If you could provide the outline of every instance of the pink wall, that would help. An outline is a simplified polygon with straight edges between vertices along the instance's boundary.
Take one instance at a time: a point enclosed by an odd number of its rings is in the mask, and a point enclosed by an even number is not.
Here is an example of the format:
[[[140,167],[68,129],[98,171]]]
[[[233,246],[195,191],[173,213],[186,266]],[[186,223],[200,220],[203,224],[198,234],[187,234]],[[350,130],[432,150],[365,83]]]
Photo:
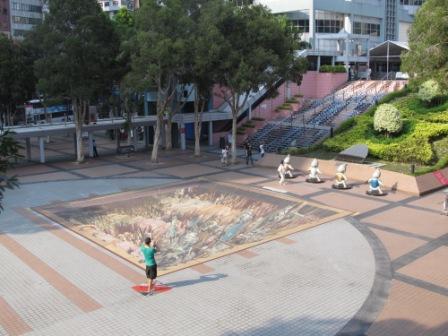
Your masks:
[[[304,75],[300,88],[301,95],[302,93],[305,98],[322,98],[330,94],[347,81],[347,73],[322,73],[315,71],[309,71]]]
[[[0,4],[0,32],[9,32],[10,30],[10,18],[9,14],[10,10],[9,7],[9,1],[1,1]]]

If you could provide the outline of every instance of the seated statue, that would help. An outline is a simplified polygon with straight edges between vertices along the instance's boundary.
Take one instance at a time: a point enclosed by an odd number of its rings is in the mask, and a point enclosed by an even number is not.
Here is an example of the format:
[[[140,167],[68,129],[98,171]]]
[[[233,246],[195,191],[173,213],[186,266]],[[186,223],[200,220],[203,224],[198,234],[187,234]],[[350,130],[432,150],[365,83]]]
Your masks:
[[[308,177],[306,180],[307,182],[312,183],[320,183],[325,182],[320,179],[319,174],[321,174],[321,173],[318,167],[319,166],[318,161],[317,159],[313,159],[313,160],[309,169],[310,172]]]
[[[292,172],[293,172],[294,168],[291,166],[290,161],[290,154],[288,154],[283,161],[284,165],[285,173],[285,177],[293,178],[294,176]]]
[[[381,188],[382,183],[380,179],[381,174],[381,170],[377,167],[372,175],[372,176],[368,181],[369,185],[369,189],[366,193],[369,195],[380,196],[386,195],[387,194],[383,192]]]
[[[346,183],[347,179],[346,175],[345,175],[347,167],[347,164],[343,163],[345,164],[342,164],[337,167],[337,171],[334,184],[333,183],[333,188],[336,189],[349,189],[352,187]]]

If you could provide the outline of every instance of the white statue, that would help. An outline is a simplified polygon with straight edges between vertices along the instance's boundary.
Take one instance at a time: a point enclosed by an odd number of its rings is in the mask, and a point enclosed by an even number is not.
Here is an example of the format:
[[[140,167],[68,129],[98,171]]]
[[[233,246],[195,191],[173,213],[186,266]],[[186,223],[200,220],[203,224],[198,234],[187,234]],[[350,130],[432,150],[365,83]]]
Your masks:
[[[381,175],[381,172],[379,168],[377,168],[372,175],[372,177],[368,180],[369,186],[369,193],[374,194],[378,194],[382,195],[383,193],[383,191],[381,189],[382,181],[379,179]]]
[[[347,167],[347,164],[343,163],[345,164],[342,164],[337,167],[337,171],[334,184],[335,188],[340,188],[338,189],[344,188],[342,189],[347,189],[348,187],[346,183],[347,179],[346,175],[345,175]]]
[[[318,160],[314,158],[309,169],[310,172],[307,181],[312,182],[321,182],[321,180],[319,176],[321,173],[318,167],[319,165]]]
[[[285,183],[285,176],[286,170],[284,162],[284,160],[282,160],[277,170],[278,172],[279,178],[280,176],[279,184],[281,184],[281,185]]]
[[[283,159],[285,170],[285,175],[287,175],[291,178],[293,178],[293,176],[292,172],[294,169],[290,164],[290,154],[288,154],[284,160]]]

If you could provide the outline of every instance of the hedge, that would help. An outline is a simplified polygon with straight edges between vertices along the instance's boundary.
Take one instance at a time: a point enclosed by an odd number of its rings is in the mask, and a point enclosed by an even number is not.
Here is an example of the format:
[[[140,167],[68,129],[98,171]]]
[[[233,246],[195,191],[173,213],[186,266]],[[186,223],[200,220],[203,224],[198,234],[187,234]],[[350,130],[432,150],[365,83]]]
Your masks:
[[[408,96],[403,96],[403,93],[395,93],[386,97],[382,101],[388,101],[399,110],[403,118],[404,123],[402,132],[400,136],[388,138],[375,132],[373,128],[373,114],[378,106],[373,107],[366,113],[348,120],[342,124],[336,133],[335,137],[327,139],[321,146],[325,149],[334,152],[339,152],[355,144],[363,143],[367,145],[371,156],[389,161],[415,163],[430,164],[436,162],[442,164],[441,159],[436,156],[431,145],[433,141],[448,136],[448,103],[434,108],[425,108],[415,95],[407,92]]]
[[[336,66],[328,65],[322,65],[319,70],[319,72],[326,73],[345,73],[347,72],[345,66],[341,65],[334,65]]]

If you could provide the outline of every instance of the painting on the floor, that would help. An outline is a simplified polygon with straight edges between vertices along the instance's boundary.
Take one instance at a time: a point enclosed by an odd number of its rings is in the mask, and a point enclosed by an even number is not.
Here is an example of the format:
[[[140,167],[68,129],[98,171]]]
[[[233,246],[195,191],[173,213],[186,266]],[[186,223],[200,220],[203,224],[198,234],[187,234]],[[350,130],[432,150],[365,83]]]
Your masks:
[[[159,266],[162,270],[189,263],[199,258],[208,258],[232,248],[266,240],[288,230],[294,230],[302,226],[339,214],[336,210],[309,204],[299,199],[278,196],[258,190],[205,181],[196,181],[162,188],[155,188],[51,205],[36,210],[76,232],[137,264],[144,264],[139,248],[146,236],[150,236],[157,244],[159,248],[157,259]]]

